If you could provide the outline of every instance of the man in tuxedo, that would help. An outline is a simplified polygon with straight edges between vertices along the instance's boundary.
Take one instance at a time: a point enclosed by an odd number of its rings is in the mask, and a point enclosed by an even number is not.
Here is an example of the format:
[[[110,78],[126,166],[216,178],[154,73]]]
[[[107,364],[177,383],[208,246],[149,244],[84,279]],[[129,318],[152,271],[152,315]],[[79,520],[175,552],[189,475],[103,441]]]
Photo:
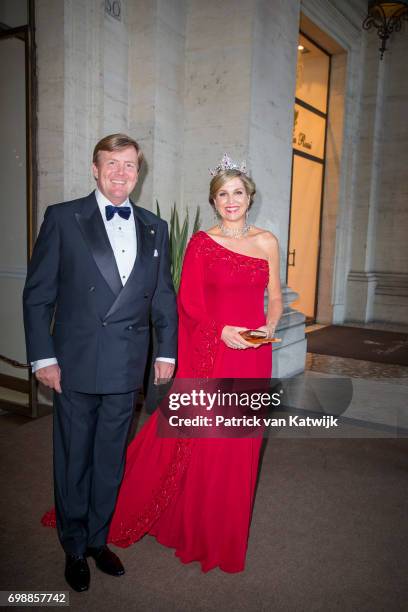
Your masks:
[[[154,326],[158,343],[158,357],[154,363],[155,379],[169,379],[173,373],[176,353],[177,319],[175,299],[169,264],[167,224],[152,213],[134,205],[128,198],[137,183],[142,157],[138,143],[124,134],[115,134],[103,138],[94,148],[93,171],[97,189],[86,197],[48,207],[30,262],[23,297],[28,358],[38,380],[54,390],[54,472],[56,519],[59,538],[66,554],[65,576],[69,586],[78,591],[88,590],[90,578],[87,556],[93,557],[99,569],[111,575],[123,575],[124,569],[119,559],[106,545],[109,526],[124,468],[125,449],[133,412],[135,391],[142,385],[148,350],[150,321]]]

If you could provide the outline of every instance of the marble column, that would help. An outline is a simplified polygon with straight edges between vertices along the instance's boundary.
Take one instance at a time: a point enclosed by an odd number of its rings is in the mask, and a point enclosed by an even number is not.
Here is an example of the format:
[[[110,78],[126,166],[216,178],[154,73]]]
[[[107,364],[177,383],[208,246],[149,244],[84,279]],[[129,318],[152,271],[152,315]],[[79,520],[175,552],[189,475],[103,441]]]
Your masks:
[[[366,321],[372,320],[373,301],[375,286],[375,277],[372,273],[374,261],[373,257],[376,239],[378,196],[378,183],[379,177],[382,128],[385,63],[379,61],[377,40],[365,36],[362,59],[365,67],[363,77],[359,119],[359,137],[355,169],[354,207],[353,214],[351,260],[351,270],[348,277],[348,288],[347,319]]]
[[[373,320],[408,324],[408,209],[407,205],[408,195],[408,183],[406,177],[406,169],[408,157],[408,125],[407,121],[408,93],[408,80],[402,77],[406,70],[406,59],[408,55],[408,28],[406,23],[403,30],[394,34],[390,41],[388,54],[385,58],[388,75],[384,91],[382,140],[379,154],[381,161],[378,194],[376,241],[373,254],[373,265],[377,279],[373,312]]]
[[[408,50],[407,33],[403,31],[392,36],[383,60],[379,60],[378,41],[375,31],[365,34],[364,76],[361,96],[358,147],[356,157],[354,203],[352,230],[351,268],[348,278],[348,292],[346,316],[348,320],[365,322],[380,321],[408,324],[408,250],[406,236],[408,225],[408,214],[406,209],[407,185],[405,178],[405,167],[408,154],[408,132],[406,122],[406,106],[408,102],[408,89],[406,80],[401,78],[404,68],[404,57]]]
[[[208,188],[210,180],[208,169],[215,167],[226,150],[233,159],[242,159],[248,157],[248,137],[250,104],[253,28],[255,0],[227,0],[221,3],[216,0],[209,0],[204,3],[200,0],[190,0],[188,4],[185,57],[184,130],[184,156],[182,182],[183,206],[193,209],[199,204],[202,211],[203,225],[207,227],[213,224],[212,210],[208,202]]]
[[[39,220],[47,205],[81,196],[94,188],[94,180],[91,173],[92,150],[97,141],[108,133],[128,130],[128,19],[126,3],[122,2],[122,13],[119,21],[104,12],[104,5],[98,0],[73,0],[61,2],[50,0],[37,0],[36,7],[38,86],[38,182]]]
[[[129,131],[141,145],[147,162],[135,191],[135,197],[142,206],[156,211],[156,199],[159,203],[162,215],[168,220],[170,213],[173,202],[180,206],[182,185],[184,102],[185,46],[186,0],[159,0],[153,3],[148,0],[135,0],[129,3],[129,28],[132,33],[130,38],[129,83]]]
[[[257,2],[254,18],[248,146],[250,166],[253,170],[258,190],[256,204],[254,208],[255,223],[272,231],[279,239],[281,256],[280,269],[282,282],[286,277],[286,259],[290,204],[293,110],[296,80],[297,46],[299,27],[299,1],[295,0],[283,3],[262,0]],[[274,353],[273,375],[279,377],[292,375],[304,369],[306,347],[304,315],[289,306],[298,297],[283,281],[283,291],[284,311],[276,333],[282,340],[282,344],[276,346]]]

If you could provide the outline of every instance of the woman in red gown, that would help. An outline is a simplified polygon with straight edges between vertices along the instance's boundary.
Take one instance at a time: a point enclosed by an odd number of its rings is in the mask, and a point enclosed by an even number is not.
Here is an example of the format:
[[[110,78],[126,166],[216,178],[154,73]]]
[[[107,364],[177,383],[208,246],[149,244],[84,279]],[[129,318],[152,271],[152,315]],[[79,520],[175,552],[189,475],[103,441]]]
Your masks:
[[[217,567],[227,572],[238,572],[244,570],[247,545],[262,438],[162,438],[157,435],[157,423],[160,413],[156,410],[128,447],[125,472],[111,524],[108,542],[125,548],[150,533],[162,544],[175,549],[175,553],[183,563],[199,561],[204,572]],[[206,232],[201,231],[192,236],[186,251],[178,296],[179,326],[179,346],[177,378],[270,378],[272,367],[271,344],[255,347],[243,339],[239,331],[259,328],[272,335],[282,311],[279,277],[279,256],[276,238],[269,232],[246,225],[247,212],[255,193],[255,184],[225,156],[215,171],[210,187],[210,203],[214,206],[220,223]],[[268,292],[268,312],[265,318],[264,307],[265,288]],[[43,519],[43,524],[53,524],[53,515],[49,513]]]

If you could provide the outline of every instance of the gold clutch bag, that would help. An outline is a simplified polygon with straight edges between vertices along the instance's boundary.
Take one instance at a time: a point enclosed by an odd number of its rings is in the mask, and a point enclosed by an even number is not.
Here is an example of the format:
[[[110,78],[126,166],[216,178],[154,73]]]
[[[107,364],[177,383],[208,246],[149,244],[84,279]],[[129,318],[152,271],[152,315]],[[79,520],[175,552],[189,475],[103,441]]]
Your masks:
[[[247,341],[253,344],[255,344],[278,343],[282,341],[280,338],[268,338],[266,331],[256,330],[247,330],[239,332],[242,337]]]

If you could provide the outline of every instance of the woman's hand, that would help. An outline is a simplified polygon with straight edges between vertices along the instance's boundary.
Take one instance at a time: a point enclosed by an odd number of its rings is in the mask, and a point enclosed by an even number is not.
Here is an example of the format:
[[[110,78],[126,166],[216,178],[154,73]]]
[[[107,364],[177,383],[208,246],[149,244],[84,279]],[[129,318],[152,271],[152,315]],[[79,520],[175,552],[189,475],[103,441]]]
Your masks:
[[[273,323],[269,323],[266,325],[262,326],[258,328],[256,328],[260,331],[266,332],[267,336],[267,338],[273,338],[275,334],[276,325],[272,324]]]
[[[242,327],[230,326],[226,325],[223,329],[221,334],[221,338],[223,341],[229,348],[236,349],[258,348],[260,346],[251,343],[245,340],[239,333],[241,331],[245,331],[249,328]]]

